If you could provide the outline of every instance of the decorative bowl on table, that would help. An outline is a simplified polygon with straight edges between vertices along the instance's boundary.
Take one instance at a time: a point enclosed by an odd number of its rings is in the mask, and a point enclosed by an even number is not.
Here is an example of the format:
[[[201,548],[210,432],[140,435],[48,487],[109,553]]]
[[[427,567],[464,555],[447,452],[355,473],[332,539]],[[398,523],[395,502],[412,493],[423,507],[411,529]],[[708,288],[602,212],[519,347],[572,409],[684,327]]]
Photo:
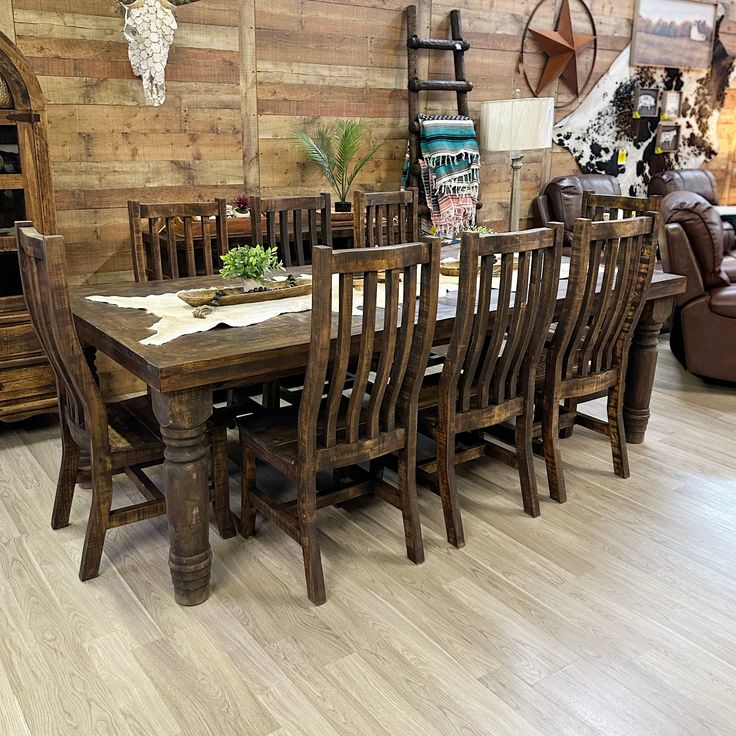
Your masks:
[[[273,277],[262,285],[257,285],[245,291],[242,286],[223,286],[184,290],[177,292],[177,296],[192,307],[211,306],[225,306],[252,303],[301,296],[311,293],[312,289],[312,280],[302,276],[296,277],[289,275]]]

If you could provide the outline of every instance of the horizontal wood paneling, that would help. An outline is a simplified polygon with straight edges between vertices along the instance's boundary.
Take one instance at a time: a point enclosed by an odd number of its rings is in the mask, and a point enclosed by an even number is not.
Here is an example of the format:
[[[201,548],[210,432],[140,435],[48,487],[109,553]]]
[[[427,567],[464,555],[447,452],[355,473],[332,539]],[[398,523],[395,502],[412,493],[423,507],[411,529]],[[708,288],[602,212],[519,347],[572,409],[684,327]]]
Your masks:
[[[359,175],[357,186],[389,190],[398,186],[406,142],[406,104],[405,0],[359,0],[355,2],[323,0],[203,0],[176,10],[179,27],[167,70],[167,102],[162,108],[145,107],[140,81],[132,75],[122,34],[122,18],[110,0],[6,0],[0,15],[40,77],[48,108],[49,130],[60,230],[67,237],[70,268],[75,281],[131,278],[125,202],[130,198],[165,201],[233,196],[247,187],[268,194],[310,193],[326,188],[319,175],[305,160],[293,141],[294,128],[344,117],[364,117],[370,120],[372,142],[383,143],[374,161]],[[471,114],[477,118],[481,100],[509,97],[517,86],[528,94],[518,63],[519,38],[535,0],[461,0],[421,0],[418,4],[422,35],[446,36],[449,10],[462,8],[464,31],[473,46],[466,57],[467,73],[475,85],[470,97]],[[595,82],[629,41],[634,1],[590,0],[599,33],[599,53],[591,84]],[[480,220],[502,228],[508,214],[510,171],[506,154],[486,154],[483,158]],[[522,207],[527,216],[532,198],[552,176],[577,170],[569,152],[528,152],[522,176]],[[731,174],[736,155],[736,89],[729,92],[720,125],[721,153],[710,165],[718,179],[724,201],[736,201],[736,182]],[[423,53],[421,74],[441,79],[452,77],[451,55]],[[430,112],[453,112],[454,95],[424,94],[423,108]],[[736,10],[731,2],[722,30],[724,42],[736,49]],[[528,54],[526,61],[529,74],[535,75],[545,60],[541,54]],[[539,24],[552,21],[552,4],[537,15]]]

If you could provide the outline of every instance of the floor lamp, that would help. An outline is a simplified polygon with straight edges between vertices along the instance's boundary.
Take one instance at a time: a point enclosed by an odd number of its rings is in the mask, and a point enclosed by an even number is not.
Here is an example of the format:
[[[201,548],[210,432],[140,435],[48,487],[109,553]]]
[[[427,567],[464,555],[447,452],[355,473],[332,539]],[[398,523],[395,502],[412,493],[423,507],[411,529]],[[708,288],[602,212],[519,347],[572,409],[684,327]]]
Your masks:
[[[483,151],[510,151],[512,178],[509,224],[509,231],[518,231],[520,219],[521,170],[523,162],[523,150],[551,148],[552,142],[552,130],[554,122],[554,98],[521,98],[517,96],[513,99],[482,102],[480,122],[481,131],[480,146]],[[516,90],[516,94],[520,96],[520,90]]]

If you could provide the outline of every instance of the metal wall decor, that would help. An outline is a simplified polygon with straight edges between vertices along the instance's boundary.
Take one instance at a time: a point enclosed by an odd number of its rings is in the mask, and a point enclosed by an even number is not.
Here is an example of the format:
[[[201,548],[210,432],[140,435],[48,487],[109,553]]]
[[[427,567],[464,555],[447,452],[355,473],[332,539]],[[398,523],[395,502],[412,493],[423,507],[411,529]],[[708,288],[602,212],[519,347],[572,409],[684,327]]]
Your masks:
[[[570,0],[563,0],[556,18],[553,30],[535,26],[535,19],[542,6],[556,0],[539,0],[529,17],[522,35],[519,62],[519,66],[530,89],[535,96],[540,96],[549,85],[558,78],[562,78],[572,95],[571,99],[555,107],[566,107],[579,97],[590,81],[597,57],[598,44],[596,27],[592,12],[584,0],[575,0],[582,8],[589,22],[589,33],[578,32],[574,29],[570,4]],[[547,56],[546,63],[538,80],[534,84],[528,74],[525,62],[527,40],[531,38]],[[588,49],[592,49],[592,57],[584,81],[580,84],[580,69],[583,53]]]
[[[143,86],[146,103],[153,106],[162,105],[165,99],[165,70],[170,49],[177,26],[173,11],[175,7],[198,1],[196,0],[118,0],[125,11],[124,35],[129,45],[129,59],[134,73],[141,78]]]

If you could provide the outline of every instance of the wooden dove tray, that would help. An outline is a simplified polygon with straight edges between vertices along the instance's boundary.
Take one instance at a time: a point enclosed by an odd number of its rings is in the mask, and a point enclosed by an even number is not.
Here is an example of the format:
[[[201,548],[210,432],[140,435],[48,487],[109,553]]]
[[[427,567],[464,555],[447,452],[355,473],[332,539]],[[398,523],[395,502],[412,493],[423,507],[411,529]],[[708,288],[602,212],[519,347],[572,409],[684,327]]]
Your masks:
[[[215,287],[185,290],[177,292],[177,296],[192,307],[209,306],[224,306],[253,303],[293,297],[303,296],[312,293],[312,281],[305,279],[297,279],[296,286],[290,286],[285,282],[281,285],[273,287],[261,292],[244,292],[241,287]]]

